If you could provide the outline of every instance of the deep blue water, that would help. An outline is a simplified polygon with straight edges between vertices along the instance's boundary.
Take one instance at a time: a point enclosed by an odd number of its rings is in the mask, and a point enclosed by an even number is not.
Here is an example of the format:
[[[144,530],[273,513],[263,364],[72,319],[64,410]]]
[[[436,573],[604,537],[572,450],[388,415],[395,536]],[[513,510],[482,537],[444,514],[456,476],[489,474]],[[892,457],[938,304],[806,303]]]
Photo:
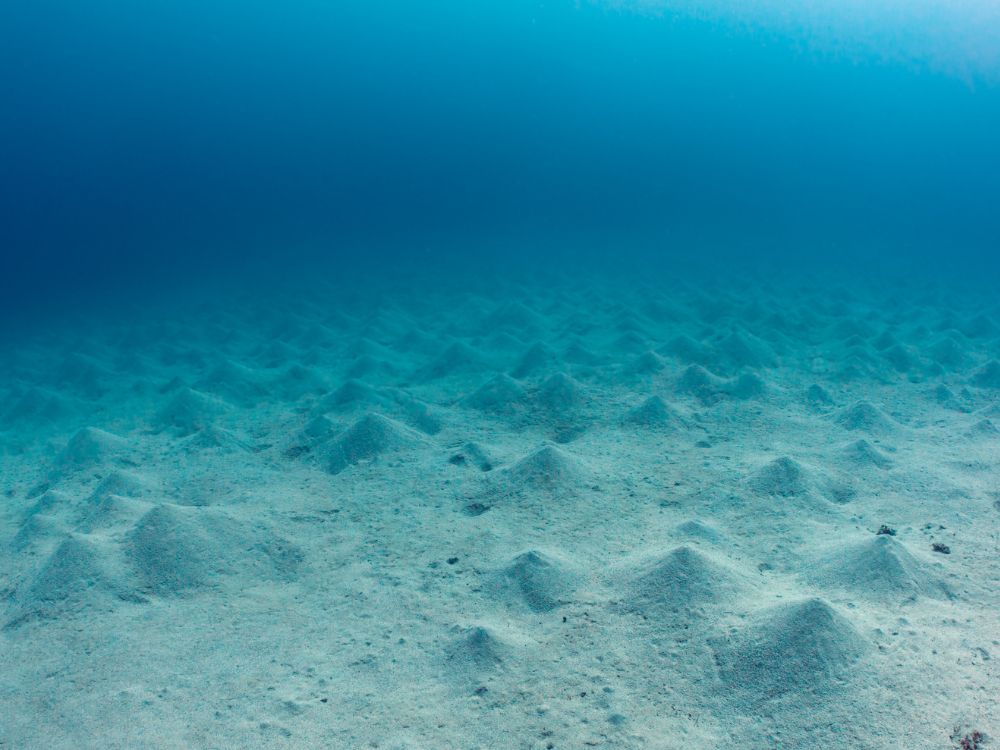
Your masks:
[[[0,10],[0,130],[3,290],[8,307],[42,306],[226,274],[248,267],[302,269],[327,262],[340,269],[416,257],[468,263],[486,255],[512,261],[620,253],[632,259],[681,254],[779,255],[837,265],[846,256],[875,259],[906,272],[926,265],[978,276],[995,265],[1000,245],[1000,103],[1000,35],[965,18],[962,4],[950,5],[959,33],[924,40],[920,24],[859,25],[879,43],[862,43],[848,30],[828,34],[806,23],[750,24],[723,14],[644,13],[595,3],[464,0],[423,3],[371,0],[58,2],[51,0],[7,0]],[[831,15],[849,21],[850,3]]]

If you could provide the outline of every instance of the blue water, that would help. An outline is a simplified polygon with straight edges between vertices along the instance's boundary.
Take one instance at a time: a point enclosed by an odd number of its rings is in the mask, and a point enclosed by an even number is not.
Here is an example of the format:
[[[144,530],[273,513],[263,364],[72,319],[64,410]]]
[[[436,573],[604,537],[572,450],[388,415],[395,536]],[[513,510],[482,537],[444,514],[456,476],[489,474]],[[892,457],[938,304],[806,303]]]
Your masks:
[[[835,262],[845,254],[911,266],[925,263],[980,274],[1000,245],[1000,42],[983,3],[921,3],[909,13],[873,12],[880,4],[816,4],[818,19],[792,7],[773,13],[763,4],[646,3],[484,1],[416,3],[391,0],[148,2],[9,0],[0,11],[0,164],[4,298],[19,305],[85,299],[227,275],[249,266],[279,269],[394,261],[402,257],[535,259],[552,255],[771,255]]]

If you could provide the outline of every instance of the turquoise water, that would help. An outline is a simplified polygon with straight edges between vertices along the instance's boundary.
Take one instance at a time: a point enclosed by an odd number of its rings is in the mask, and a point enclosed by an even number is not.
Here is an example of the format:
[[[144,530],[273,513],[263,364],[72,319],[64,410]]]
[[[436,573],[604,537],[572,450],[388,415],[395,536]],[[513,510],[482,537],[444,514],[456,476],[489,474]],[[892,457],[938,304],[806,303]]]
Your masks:
[[[987,749],[1000,734],[996,639],[1000,629],[1000,294],[1000,10],[991,2],[625,0],[217,1],[6,0],[0,17],[0,748],[458,750]]]

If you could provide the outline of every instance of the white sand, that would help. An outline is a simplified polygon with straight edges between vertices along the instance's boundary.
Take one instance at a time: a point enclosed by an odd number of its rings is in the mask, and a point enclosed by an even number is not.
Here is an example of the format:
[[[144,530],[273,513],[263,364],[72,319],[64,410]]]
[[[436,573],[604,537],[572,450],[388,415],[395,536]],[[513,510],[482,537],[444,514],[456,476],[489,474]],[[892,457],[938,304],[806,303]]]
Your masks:
[[[364,748],[450,750],[509,748],[950,748],[975,729],[1000,738],[1000,312],[995,295],[954,293],[946,288],[692,282],[648,279],[633,284],[566,280],[522,288],[494,279],[491,287],[352,290],[348,284],[270,298],[223,297],[202,308],[42,330],[6,346],[0,375],[0,490],[6,493],[0,524],[0,748]]]

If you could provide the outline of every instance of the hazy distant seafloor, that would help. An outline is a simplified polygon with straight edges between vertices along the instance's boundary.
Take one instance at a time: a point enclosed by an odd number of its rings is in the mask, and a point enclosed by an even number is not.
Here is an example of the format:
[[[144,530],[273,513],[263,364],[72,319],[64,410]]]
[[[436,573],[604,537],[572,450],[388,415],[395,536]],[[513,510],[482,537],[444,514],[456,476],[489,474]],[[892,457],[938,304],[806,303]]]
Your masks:
[[[0,491],[0,748],[358,748],[464,750],[475,748],[951,748],[976,731],[1000,739],[1000,301],[994,292],[950,289],[946,284],[815,283],[794,279],[704,282],[677,277],[629,282],[582,277],[525,284],[323,285],[271,296],[227,294],[200,305],[41,328],[5,343],[0,370]]]

